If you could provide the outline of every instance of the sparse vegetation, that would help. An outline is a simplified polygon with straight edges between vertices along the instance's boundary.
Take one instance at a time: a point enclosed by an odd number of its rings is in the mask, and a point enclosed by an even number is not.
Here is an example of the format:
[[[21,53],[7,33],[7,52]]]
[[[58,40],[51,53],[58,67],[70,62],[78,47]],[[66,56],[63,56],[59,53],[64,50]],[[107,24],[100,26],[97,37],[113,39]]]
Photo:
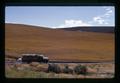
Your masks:
[[[74,69],[75,73],[80,74],[85,74],[83,75],[87,74],[87,67],[82,65],[77,65]]]
[[[31,65],[30,66],[36,67],[40,64],[37,62],[33,62],[29,64]]]
[[[88,74],[84,75],[85,74],[73,74],[69,73],[68,75],[68,70],[67,71],[67,73],[61,73],[63,72],[59,73],[51,72],[47,72],[43,71],[46,70],[44,69],[46,65],[46,69],[47,69],[46,63],[45,65],[43,64],[39,64],[37,67],[31,66],[28,64],[23,64],[16,66],[16,67],[12,65],[6,65],[5,70],[5,76],[8,78],[113,78],[114,76],[114,72],[106,71],[106,72],[104,75],[102,71],[98,73],[98,72],[91,73],[89,72],[94,72],[89,70],[89,68],[88,71],[89,71]],[[107,65],[110,70],[112,67],[105,64],[107,68]],[[66,69],[69,69],[71,66],[69,67],[65,66],[65,70]],[[103,70],[106,70],[106,68],[103,68]],[[40,69],[44,68],[43,69],[43,70]],[[61,66],[60,64],[59,66]]]
[[[73,74],[73,70],[68,67],[70,66],[66,65],[65,66],[64,70],[63,68],[63,73],[68,73]]]
[[[49,64],[48,68],[48,72],[52,72],[59,73],[61,72],[61,68],[56,64]]]

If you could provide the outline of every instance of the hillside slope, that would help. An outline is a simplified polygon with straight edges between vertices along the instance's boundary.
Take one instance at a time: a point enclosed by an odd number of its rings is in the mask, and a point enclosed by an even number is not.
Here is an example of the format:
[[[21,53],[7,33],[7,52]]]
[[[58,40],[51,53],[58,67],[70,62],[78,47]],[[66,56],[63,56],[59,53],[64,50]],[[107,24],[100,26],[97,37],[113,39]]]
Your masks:
[[[90,32],[94,32],[107,33],[114,33],[114,27],[104,27],[106,26],[100,27],[101,26],[97,27],[99,26],[95,27],[75,27],[63,28],[59,28],[67,31],[79,31],[84,32],[82,31]]]
[[[105,33],[89,32],[70,31],[62,30],[51,29],[42,27],[40,28],[33,26],[24,25],[18,24],[6,24],[5,27],[5,47],[6,57],[8,57],[8,55],[15,57],[22,56],[19,54],[26,53],[42,53],[49,57],[52,60],[65,60],[78,61],[82,60],[89,61],[99,61],[114,60],[114,34]]]

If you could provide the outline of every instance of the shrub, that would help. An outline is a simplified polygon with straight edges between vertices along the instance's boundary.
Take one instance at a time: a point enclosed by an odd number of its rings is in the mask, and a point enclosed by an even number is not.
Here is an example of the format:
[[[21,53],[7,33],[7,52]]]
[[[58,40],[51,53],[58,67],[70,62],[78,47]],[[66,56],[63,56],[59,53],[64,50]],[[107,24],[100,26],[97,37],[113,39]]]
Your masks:
[[[51,72],[60,73],[61,71],[60,67],[56,64],[49,64],[48,67],[48,72]]]
[[[78,74],[85,74],[83,75],[87,74],[87,67],[86,66],[78,65],[74,68],[74,72]]]
[[[72,75],[73,71],[73,70],[68,67],[70,66],[66,65],[65,66],[64,70],[63,68],[63,73],[71,73]]]

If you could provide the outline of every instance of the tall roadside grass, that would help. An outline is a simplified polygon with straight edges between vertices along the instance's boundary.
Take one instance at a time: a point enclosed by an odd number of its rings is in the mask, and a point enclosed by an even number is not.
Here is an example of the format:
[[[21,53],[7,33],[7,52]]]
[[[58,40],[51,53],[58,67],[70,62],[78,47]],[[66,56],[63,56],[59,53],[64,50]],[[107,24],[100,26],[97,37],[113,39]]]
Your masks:
[[[47,78],[47,74],[44,72],[38,72],[30,70],[21,70],[21,71],[14,68],[10,69],[6,69],[5,74],[7,79],[8,78]]]
[[[42,72],[40,72],[29,70],[23,70],[11,69],[7,69],[5,73],[6,73],[5,76],[6,74],[6,78],[61,78],[65,76],[60,76],[60,75],[52,72],[48,73],[40,71]]]

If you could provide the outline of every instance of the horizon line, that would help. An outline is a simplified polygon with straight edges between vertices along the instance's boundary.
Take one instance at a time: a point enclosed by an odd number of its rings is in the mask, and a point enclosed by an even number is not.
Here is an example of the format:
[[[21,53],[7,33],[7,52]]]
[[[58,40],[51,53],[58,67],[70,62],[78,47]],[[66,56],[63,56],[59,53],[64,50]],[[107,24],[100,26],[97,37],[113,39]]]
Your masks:
[[[70,28],[83,27],[87,27],[85,28],[90,27],[97,27],[95,28],[100,27],[116,27],[114,26],[78,26],[66,27],[60,27],[62,28],[58,27],[60,28],[54,27],[55,28],[46,26],[39,25],[29,24],[17,23],[12,23],[8,22],[10,23],[4,23],[7,24],[11,24],[20,25],[31,26],[40,28],[40,27],[52,29],[59,29],[66,28]]]

